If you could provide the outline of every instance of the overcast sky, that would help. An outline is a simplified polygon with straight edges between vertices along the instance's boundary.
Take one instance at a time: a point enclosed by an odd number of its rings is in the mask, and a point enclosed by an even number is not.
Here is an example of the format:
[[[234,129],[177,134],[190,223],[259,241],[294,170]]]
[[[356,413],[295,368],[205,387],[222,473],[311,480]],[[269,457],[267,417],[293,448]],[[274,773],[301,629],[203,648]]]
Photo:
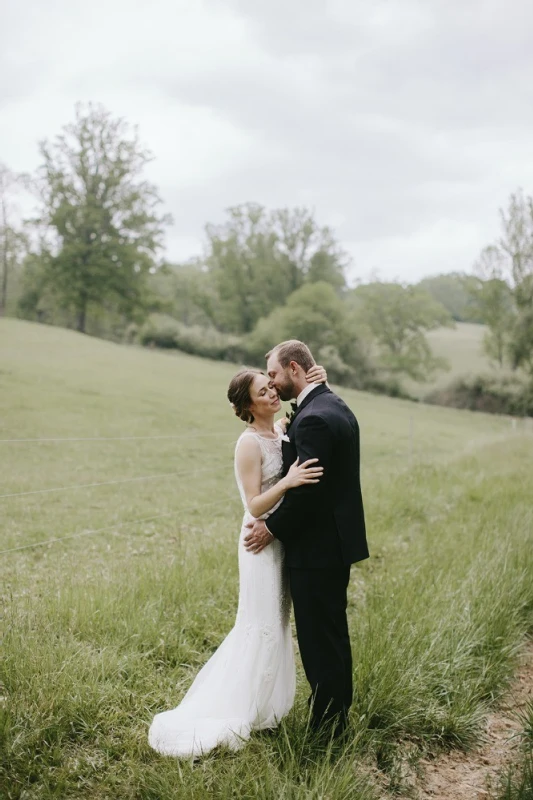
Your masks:
[[[54,136],[72,117],[76,101],[99,101],[114,114],[139,125],[141,137],[156,157],[149,171],[175,221],[167,236],[169,258],[177,261],[202,252],[204,223],[221,221],[226,207],[250,200],[274,207],[305,205],[314,208],[319,222],[331,225],[353,258],[352,278],[364,278],[376,271],[382,277],[412,281],[442,271],[469,270],[480,249],[498,234],[498,210],[518,186],[533,194],[533,2],[529,0],[111,0],[19,0],[7,10],[5,0],[0,27],[0,160],[14,170],[31,171],[39,164],[37,140]]]

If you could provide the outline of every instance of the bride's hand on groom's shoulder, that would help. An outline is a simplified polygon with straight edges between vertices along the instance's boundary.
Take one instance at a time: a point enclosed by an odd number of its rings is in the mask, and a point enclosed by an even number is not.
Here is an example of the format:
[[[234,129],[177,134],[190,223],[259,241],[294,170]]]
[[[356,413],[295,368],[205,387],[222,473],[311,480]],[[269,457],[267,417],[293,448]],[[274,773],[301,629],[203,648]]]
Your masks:
[[[323,366],[319,365],[315,365],[306,373],[306,379],[308,383],[327,383],[327,372]]]

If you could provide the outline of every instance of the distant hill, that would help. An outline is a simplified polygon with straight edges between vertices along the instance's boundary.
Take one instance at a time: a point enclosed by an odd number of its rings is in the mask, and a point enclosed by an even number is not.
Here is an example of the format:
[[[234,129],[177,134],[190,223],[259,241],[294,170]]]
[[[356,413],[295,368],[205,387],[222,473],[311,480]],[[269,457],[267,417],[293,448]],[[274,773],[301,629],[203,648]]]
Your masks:
[[[406,382],[406,388],[417,396],[422,397],[433,389],[449,384],[456,376],[491,372],[495,372],[496,368],[491,365],[484,352],[482,343],[487,326],[471,323],[456,323],[456,328],[441,328],[429,333],[428,338],[435,355],[443,357],[449,361],[451,369],[447,372],[443,371],[439,372],[431,382],[425,383]]]

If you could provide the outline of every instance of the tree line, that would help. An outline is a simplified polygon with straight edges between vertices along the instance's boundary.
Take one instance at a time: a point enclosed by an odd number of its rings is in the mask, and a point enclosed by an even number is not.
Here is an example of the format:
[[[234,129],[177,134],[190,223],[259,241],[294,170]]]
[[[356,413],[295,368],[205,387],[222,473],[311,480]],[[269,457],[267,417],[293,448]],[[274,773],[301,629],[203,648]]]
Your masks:
[[[351,261],[330,227],[320,225],[309,208],[269,209],[249,202],[229,209],[223,222],[205,225],[205,254],[184,264],[169,263],[164,254],[164,233],[172,218],[164,212],[157,188],[145,179],[145,169],[152,156],[141,143],[138,131],[100,106],[77,106],[75,118],[53,140],[39,143],[41,165],[33,176],[17,176],[4,166],[0,170],[0,312],[74,328],[78,331],[157,346],[174,347],[202,355],[258,363],[276,340],[293,337],[306,340],[337,382],[401,394],[403,378],[426,381],[447,364],[434,357],[426,337],[428,331],[460,320],[487,323],[486,349],[493,361],[533,372],[533,205],[521,192],[512,196],[508,212],[502,216],[503,236],[483,251],[472,274],[454,273],[428,278],[415,285],[380,281],[349,287],[347,277]],[[32,190],[38,208],[32,219],[17,224],[13,208],[18,187]]]

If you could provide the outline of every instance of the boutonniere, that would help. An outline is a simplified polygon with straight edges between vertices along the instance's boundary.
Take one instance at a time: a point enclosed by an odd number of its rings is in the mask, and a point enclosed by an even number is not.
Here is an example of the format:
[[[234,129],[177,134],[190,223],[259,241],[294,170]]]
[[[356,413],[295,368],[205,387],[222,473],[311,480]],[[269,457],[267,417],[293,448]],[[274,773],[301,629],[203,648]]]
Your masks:
[[[290,443],[290,439],[286,433],[281,435],[281,440],[285,442]]]
[[[290,425],[291,425],[295,415],[298,407],[296,401],[292,401],[290,405],[292,410],[286,415],[287,417],[288,422],[286,430],[286,433],[289,429]]]

